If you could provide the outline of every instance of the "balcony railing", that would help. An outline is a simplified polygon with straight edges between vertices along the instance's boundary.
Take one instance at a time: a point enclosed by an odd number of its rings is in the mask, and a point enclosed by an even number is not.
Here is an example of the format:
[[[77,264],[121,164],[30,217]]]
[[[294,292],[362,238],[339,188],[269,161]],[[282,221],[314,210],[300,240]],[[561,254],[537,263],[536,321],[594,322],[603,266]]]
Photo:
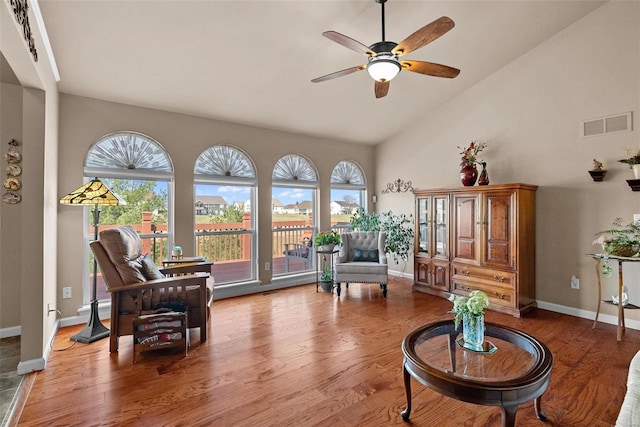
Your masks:
[[[197,224],[195,232],[195,255],[215,261],[212,270],[216,285],[246,281],[255,279],[255,266],[252,260],[252,240],[254,236],[251,226],[249,214],[245,214],[242,222],[217,224]],[[274,276],[311,270],[315,268],[313,259],[308,262],[298,259],[290,259],[285,263],[285,244],[302,242],[306,239],[312,240],[315,230],[310,220],[301,220],[297,221],[274,221],[272,228],[272,272]],[[143,213],[143,223],[132,225],[140,235],[142,242],[142,253],[151,253],[156,265],[162,265],[162,261],[169,258],[171,249],[168,245],[167,225],[163,224],[151,224],[151,214]],[[111,296],[106,292],[105,284],[98,272],[98,299],[107,299]],[[349,231],[349,224],[341,223],[333,223],[331,228],[338,232]],[[116,227],[118,225],[101,225],[99,230]],[[93,261],[93,254],[90,253],[90,266]]]

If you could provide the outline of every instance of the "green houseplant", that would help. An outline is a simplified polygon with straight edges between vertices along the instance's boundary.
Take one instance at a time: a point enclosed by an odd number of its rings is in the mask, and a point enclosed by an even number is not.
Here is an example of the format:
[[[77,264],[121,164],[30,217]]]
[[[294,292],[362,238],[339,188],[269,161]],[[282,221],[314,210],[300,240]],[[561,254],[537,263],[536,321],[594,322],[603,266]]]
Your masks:
[[[413,252],[413,245],[414,231],[412,221],[412,215],[395,215],[390,211],[379,214],[375,212],[371,213],[366,212],[361,206],[356,214],[351,217],[350,222],[352,230],[365,231],[386,231],[385,252],[393,255],[394,261],[399,265],[401,260],[406,263]]]
[[[331,250],[336,245],[340,244],[340,237],[333,229],[328,231],[322,232],[316,235],[314,239],[314,243],[318,250]],[[322,249],[320,247],[325,247]]]
[[[595,234],[600,237],[592,243],[602,245],[604,251],[608,254],[616,256],[631,257],[637,255],[640,250],[640,223],[634,222],[624,225],[621,218],[617,218],[613,223],[614,228],[606,229]]]
[[[634,177],[636,179],[640,179],[640,150],[627,150],[627,157],[623,159],[618,160],[618,162],[628,164],[630,169],[633,169]]]

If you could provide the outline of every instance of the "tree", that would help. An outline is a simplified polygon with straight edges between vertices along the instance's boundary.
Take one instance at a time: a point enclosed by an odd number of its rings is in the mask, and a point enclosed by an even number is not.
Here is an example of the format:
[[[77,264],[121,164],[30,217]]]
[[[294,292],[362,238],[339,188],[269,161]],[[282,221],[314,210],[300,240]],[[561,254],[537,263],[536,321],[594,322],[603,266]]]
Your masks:
[[[100,218],[100,223],[113,225],[140,224],[142,219],[142,212],[154,212],[152,223],[156,224],[161,223],[166,223],[167,219],[166,214],[167,196],[166,191],[162,190],[158,193],[155,189],[155,181],[150,181],[119,179],[104,179],[103,182],[115,193],[127,202],[127,205],[109,206],[103,207]]]
[[[343,197],[343,201],[350,204],[358,204],[359,202],[359,201],[358,197],[352,195],[346,194]]]
[[[237,223],[242,222],[243,215],[243,211],[237,206],[232,204],[225,208],[222,214],[214,216],[210,216],[211,222],[214,223]]]

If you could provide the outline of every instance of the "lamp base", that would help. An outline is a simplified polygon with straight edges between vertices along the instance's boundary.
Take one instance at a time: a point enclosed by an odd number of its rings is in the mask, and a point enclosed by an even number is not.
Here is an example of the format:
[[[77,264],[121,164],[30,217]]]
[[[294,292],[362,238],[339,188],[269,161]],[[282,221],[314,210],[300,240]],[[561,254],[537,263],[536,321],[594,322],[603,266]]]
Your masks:
[[[111,332],[101,322],[98,315],[98,301],[94,299],[91,303],[91,311],[88,323],[79,333],[70,337],[70,340],[83,343],[91,343],[109,336]]]

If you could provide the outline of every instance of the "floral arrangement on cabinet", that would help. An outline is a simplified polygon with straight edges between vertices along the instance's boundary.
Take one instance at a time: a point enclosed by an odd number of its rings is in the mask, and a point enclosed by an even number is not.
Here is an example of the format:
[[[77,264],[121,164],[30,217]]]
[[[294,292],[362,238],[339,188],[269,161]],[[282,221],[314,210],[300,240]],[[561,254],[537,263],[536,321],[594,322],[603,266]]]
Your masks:
[[[483,151],[487,147],[487,143],[478,143],[478,141],[472,141],[469,146],[465,148],[459,146],[456,148],[463,150],[459,153],[462,155],[461,160],[460,166],[479,164],[482,163],[477,159],[479,153]]]
[[[464,186],[473,186],[478,179],[478,185],[489,185],[489,180],[486,168],[486,162],[478,160],[478,156],[487,146],[487,144],[476,141],[472,141],[467,148],[457,147],[462,150],[460,153],[462,157],[460,165],[461,166],[460,175],[461,181]],[[476,164],[482,164],[482,171],[479,180]]]

